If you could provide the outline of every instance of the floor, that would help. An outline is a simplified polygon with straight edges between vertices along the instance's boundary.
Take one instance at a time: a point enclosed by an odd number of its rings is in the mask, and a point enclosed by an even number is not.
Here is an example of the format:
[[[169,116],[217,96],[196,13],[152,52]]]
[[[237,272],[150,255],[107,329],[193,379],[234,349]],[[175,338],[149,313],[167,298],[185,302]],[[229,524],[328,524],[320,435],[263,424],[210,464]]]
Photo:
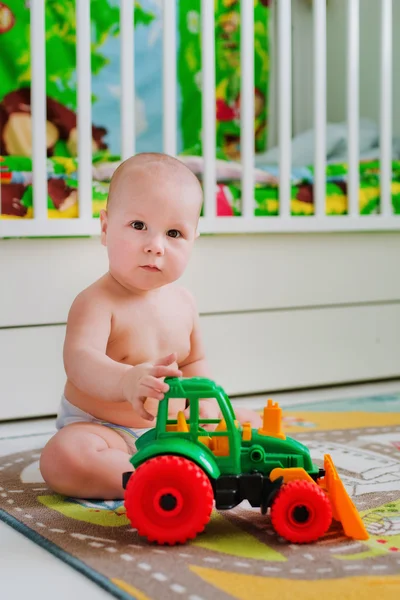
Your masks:
[[[68,600],[72,597],[83,598],[90,600],[110,599],[109,594],[35,544],[0,521],[0,545],[1,563],[0,567],[1,597],[5,600],[21,600],[27,597],[36,598],[34,590],[40,590],[40,600],[53,600],[54,596],[59,600]],[[24,421],[0,424],[0,455],[4,456],[28,448],[41,448],[54,431],[54,419],[39,419],[30,421]],[[302,403],[320,400],[334,401],[346,398],[394,392],[400,390],[400,380],[389,382],[288,393],[274,394],[273,398],[283,407],[295,406],[300,408]],[[258,396],[233,401],[234,406],[245,402],[246,406],[257,407],[263,406],[265,399]]]

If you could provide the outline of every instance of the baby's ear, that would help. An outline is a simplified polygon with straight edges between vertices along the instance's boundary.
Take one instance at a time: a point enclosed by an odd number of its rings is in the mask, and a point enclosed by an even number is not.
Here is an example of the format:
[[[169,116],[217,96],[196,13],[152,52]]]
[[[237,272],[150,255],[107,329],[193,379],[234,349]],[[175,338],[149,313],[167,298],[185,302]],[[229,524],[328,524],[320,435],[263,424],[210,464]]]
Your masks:
[[[107,211],[103,209],[100,212],[101,237],[101,241],[102,245],[107,246],[107,242],[106,237],[107,239],[108,218]]]

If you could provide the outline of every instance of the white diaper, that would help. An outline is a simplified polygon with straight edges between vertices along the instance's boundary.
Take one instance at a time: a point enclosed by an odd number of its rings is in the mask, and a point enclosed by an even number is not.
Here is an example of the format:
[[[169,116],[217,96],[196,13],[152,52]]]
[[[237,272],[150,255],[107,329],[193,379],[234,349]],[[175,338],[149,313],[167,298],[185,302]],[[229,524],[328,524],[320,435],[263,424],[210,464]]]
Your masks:
[[[98,419],[75,406],[68,401],[64,395],[63,395],[61,399],[58,415],[56,421],[56,428],[59,430],[68,425],[79,422],[87,422],[99,424],[115,430],[124,440],[127,444],[129,450],[133,455],[137,450],[135,444],[136,440],[144,433],[149,430],[148,428],[136,429],[123,426]]]

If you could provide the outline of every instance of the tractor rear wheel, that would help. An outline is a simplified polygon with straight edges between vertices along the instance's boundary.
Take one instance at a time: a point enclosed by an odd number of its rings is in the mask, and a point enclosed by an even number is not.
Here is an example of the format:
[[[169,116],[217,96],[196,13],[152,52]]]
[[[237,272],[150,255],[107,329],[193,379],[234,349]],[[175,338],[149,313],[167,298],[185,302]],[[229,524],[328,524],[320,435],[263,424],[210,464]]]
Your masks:
[[[189,459],[172,455],[166,455],[153,458],[140,465],[130,478],[125,493],[125,504],[127,516],[133,527],[138,530],[139,535],[146,537],[150,542],[156,542],[160,544],[170,544],[183,543],[193,538],[204,529],[210,518],[214,499],[212,486],[209,479],[203,470]]]
[[[315,541],[325,534],[332,522],[332,509],[329,499],[325,493],[318,485],[305,480],[290,481],[281,488],[274,500],[271,507],[271,520],[274,528],[281,537],[293,543],[307,543]]]

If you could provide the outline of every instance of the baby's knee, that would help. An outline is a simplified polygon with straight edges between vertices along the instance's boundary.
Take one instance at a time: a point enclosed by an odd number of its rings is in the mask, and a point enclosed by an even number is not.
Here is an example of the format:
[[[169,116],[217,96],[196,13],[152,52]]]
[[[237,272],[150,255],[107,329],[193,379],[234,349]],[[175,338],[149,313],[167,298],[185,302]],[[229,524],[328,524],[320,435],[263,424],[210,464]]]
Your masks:
[[[40,459],[40,469],[43,479],[52,490],[63,495],[69,495],[82,482],[87,478],[88,470],[88,466],[82,456],[72,444],[68,442],[67,436],[61,436],[59,432],[47,443],[42,452]]]

